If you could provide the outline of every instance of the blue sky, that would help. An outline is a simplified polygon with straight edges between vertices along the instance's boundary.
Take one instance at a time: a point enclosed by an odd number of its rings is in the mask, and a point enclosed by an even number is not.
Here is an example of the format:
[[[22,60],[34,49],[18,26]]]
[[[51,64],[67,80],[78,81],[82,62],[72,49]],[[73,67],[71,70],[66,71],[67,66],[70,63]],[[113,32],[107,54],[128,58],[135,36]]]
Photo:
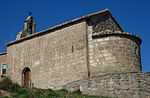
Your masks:
[[[141,47],[142,65],[143,71],[147,71],[150,72],[150,41],[150,0],[1,0],[0,3],[0,52],[4,52],[6,47],[5,48],[5,43],[6,43],[16,39],[15,38],[19,31],[23,30],[23,22],[26,18],[28,16],[28,12],[30,11],[32,12],[34,17],[37,24],[37,31],[40,31],[54,26],[84,15],[99,11],[108,8],[124,30],[124,31],[135,34],[141,37],[143,40]]]

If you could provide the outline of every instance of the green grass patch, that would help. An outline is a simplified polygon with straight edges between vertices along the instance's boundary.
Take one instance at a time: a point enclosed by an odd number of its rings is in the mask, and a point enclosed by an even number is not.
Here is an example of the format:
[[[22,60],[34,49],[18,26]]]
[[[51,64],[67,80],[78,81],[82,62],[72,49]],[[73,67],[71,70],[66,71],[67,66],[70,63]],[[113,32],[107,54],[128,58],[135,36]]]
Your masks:
[[[20,86],[16,83],[14,83],[8,78],[4,78],[6,79],[2,79],[4,80],[0,82],[0,90],[4,90],[10,92],[10,96],[0,96],[0,98],[108,98],[110,97],[96,96],[82,95],[81,91],[79,90],[72,92],[68,92],[68,91],[63,89],[55,91],[54,91],[51,89],[43,89],[31,88],[33,89],[29,88],[25,88]]]

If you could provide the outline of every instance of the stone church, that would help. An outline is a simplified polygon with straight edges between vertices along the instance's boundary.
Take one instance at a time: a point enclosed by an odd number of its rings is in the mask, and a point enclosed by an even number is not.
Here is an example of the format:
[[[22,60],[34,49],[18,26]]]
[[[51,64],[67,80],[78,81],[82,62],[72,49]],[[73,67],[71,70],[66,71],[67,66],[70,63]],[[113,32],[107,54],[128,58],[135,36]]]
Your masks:
[[[127,96],[130,93],[135,96],[141,96],[140,93],[146,98],[150,95],[150,86],[147,84],[150,84],[150,73],[148,72],[145,73],[141,72],[141,64],[140,45],[142,41],[141,38],[136,35],[130,33],[124,32],[121,27],[112,15],[108,9],[87,15],[81,17],[67,22],[53,27],[36,33],[36,24],[34,20],[33,16],[28,16],[24,23],[24,30],[20,31],[15,40],[6,44],[7,46],[7,51],[3,53],[0,53],[0,64],[1,78],[5,77],[9,77],[15,82],[23,86],[28,87],[46,88],[50,88],[55,90],[64,88],[70,91],[80,89],[83,93],[88,94],[95,95],[99,95],[99,92],[104,95],[119,96],[116,91],[127,90],[120,94],[120,96]],[[141,85],[139,89],[143,89],[145,87],[149,87],[145,91],[141,92],[140,90],[134,92],[133,87],[136,91],[137,89],[136,85]],[[137,78],[144,84],[142,85],[137,83]],[[106,90],[100,90],[100,86]],[[128,87],[128,90],[123,88]],[[143,98],[141,97],[135,97],[138,98]],[[108,89],[111,88],[111,90]]]

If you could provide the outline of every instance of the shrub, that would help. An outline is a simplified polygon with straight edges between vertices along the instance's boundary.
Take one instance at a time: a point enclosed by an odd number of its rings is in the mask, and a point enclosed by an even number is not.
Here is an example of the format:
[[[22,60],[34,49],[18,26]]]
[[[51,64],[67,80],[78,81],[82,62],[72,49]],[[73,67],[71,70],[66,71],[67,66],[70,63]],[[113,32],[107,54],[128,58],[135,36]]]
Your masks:
[[[8,91],[13,92],[17,91],[20,87],[17,83],[14,83],[7,77],[5,78],[1,81],[0,82],[0,88],[1,90],[5,90]]]
[[[72,93],[76,94],[80,94],[83,93],[79,90],[77,90]]]
[[[65,89],[61,89],[59,90],[57,91],[59,92],[69,92]]]
[[[1,97],[0,98],[10,98],[7,96],[3,96]]]

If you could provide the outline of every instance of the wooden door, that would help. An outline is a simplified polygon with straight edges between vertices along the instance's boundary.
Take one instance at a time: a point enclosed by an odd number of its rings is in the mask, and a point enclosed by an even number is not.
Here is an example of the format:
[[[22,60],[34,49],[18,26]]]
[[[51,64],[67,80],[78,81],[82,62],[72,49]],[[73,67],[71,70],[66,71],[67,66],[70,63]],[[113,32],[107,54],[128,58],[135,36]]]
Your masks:
[[[24,87],[29,87],[30,77],[30,71],[27,70],[24,74]]]

